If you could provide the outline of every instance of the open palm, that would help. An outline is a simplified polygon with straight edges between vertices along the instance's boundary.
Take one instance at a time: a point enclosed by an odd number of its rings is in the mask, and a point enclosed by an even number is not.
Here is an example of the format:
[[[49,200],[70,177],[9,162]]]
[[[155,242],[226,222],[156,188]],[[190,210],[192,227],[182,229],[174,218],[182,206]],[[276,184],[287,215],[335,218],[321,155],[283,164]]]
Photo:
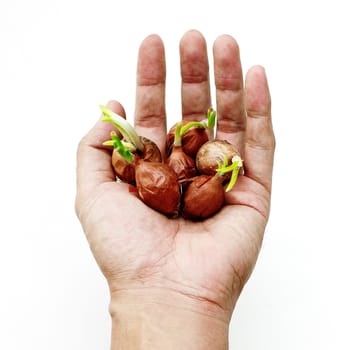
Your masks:
[[[116,183],[111,163],[111,152],[100,145],[108,139],[112,126],[99,121],[81,141],[78,151],[77,192],[76,209],[96,260],[107,279],[112,293],[143,290],[160,295],[164,292],[198,301],[198,304],[211,304],[223,312],[223,317],[229,319],[238,296],[252,270],[258,254],[269,212],[274,145],[274,138],[270,115],[271,103],[264,69],[258,66],[250,68],[244,84],[237,42],[231,37],[224,34],[215,41],[213,49],[218,122],[216,138],[228,140],[239,150],[244,160],[245,172],[239,178],[233,191],[227,193],[225,207],[214,216],[201,222],[188,221],[181,218],[169,219],[143,204],[125,183]],[[138,133],[156,142],[164,154],[166,130],[165,93],[165,56],[163,43],[157,35],[151,35],[144,40],[140,47],[138,65],[135,120],[135,127]],[[205,40],[198,31],[190,31],[183,36],[180,45],[183,119],[202,119],[211,104],[208,60]],[[125,116],[124,110],[118,102],[112,101],[107,106],[118,114]]]

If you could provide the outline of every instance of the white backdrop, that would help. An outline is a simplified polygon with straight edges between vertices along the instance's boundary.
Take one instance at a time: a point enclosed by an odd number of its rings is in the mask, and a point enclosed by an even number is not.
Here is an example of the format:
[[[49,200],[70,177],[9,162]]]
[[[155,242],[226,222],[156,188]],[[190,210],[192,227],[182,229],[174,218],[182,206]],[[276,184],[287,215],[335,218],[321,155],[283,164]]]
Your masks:
[[[196,28],[207,37],[209,53],[215,37],[224,33],[233,35],[239,43],[244,71],[254,64],[265,65],[273,100],[273,116],[277,144],[271,217],[255,271],[242,293],[232,320],[230,338],[232,349],[306,350],[349,349],[350,284],[349,279],[349,170],[349,104],[350,78],[349,21],[346,1],[277,1],[269,0],[168,2],[164,1],[72,0],[1,0],[0,5],[0,201],[0,348],[6,350],[20,349],[43,350],[109,349],[110,331],[107,286],[92,256],[74,212],[75,180],[75,154],[78,141],[99,117],[98,105],[114,98],[123,103],[129,117],[133,116],[136,57],[139,44],[147,34],[158,33],[163,39],[166,47],[168,74],[167,109],[172,124],[180,116],[180,90],[178,42],[186,30]]]

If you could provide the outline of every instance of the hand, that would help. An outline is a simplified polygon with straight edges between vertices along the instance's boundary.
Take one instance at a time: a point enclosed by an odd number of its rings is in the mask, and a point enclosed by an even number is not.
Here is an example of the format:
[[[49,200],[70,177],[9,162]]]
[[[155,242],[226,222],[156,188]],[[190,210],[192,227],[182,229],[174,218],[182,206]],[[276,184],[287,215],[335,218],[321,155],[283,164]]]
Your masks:
[[[111,294],[111,314],[117,319],[129,318],[135,312],[134,322],[138,318],[137,313],[142,309],[144,317],[152,318],[152,313],[162,318],[162,309],[183,320],[158,319],[158,327],[169,322],[180,323],[178,330],[186,333],[182,323],[191,320],[205,326],[227,338],[227,329],[236,301],[254,266],[261,244],[269,213],[273,159],[275,143],[271,120],[271,102],[264,69],[259,66],[251,67],[243,81],[238,45],[232,37],[224,34],[216,40],[213,47],[217,111],[218,115],[217,138],[227,140],[237,147],[244,160],[244,175],[240,176],[233,190],[227,194],[225,207],[216,215],[202,222],[185,221],[181,218],[170,219],[144,205],[129,188],[128,184],[116,183],[111,164],[111,151],[102,146],[102,142],[110,138],[111,125],[99,121],[81,141],[78,150],[76,210],[96,260],[107,279]],[[137,132],[156,142],[164,154],[166,129],[165,92],[165,56],[163,43],[157,35],[150,35],[140,46],[137,71],[136,107],[134,119]],[[208,108],[212,106],[209,79],[209,68],[205,40],[198,31],[188,31],[180,42],[182,105],[183,119],[203,119]],[[119,115],[126,116],[123,108],[118,102],[110,101],[107,106]],[[223,339],[222,348],[227,347],[227,339]],[[198,344],[193,348],[202,349]]]

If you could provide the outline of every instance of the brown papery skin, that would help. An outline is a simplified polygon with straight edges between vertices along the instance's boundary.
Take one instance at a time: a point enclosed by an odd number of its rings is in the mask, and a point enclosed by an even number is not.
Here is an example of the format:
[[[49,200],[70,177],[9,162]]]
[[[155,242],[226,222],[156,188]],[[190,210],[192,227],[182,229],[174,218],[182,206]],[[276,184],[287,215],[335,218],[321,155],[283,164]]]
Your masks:
[[[209,140],[207,132],[205,128],[197,127],[191,127],[182,137],[182,148],[185,153],[191,157],[195,159],[197,153],[200,147]],[[175,131],[176,125],[174,125],[169,131],[167,135],[166,141],[166,145],[167,155],[169,156],[171,153],[174,141]],[[183,121],[183,125],[185,125],[192,121]]]
[[[224,204],[225,198],[225,192],[222,184],[225,177],[217,175],[214,176],[204,175],[195,177],[188,187],[184,195],[182,215],[185,219],[200,220],[207,218],[219,211]]]
[[[142,142],[144,145],[144,149],[140,156],[143,160],[153,162],[162,162],[162,156],[160,151],[157,145],[152,141],[144,137],[140,137]]]
[[[128,183],[133,183],[135,180],[135,167],[134,163],[130,163],[121,156],[118,151],[115,149],[113,150],[112,159],[112,165],[116,174],[117,177],[121,180]]]
[[[181,146],[173,146],[171,155],[167,158],[166,163],[173,169],[177,176],[178,181],[181,185],[185,186],[187,181],[192,177],[196,176],[197,172],[194,159],[189,156],[183,151]]]
[[[130,184],[135,183],[135,162],[130,163],[121,156],[115,148],[112,155],[112,165],[117,177],[121,180]],[[144,137],[140,137],[141,141],[144,145],[144,151],[135,153],[135,157],[143,159],[146,161],[155,162],[162,162],[162,156],[160,151],[157,145],[152,141]]]
[[[226,155],[229,165],[232,163],[232,159],[235,155],[239,155],[237,150],[233,146],[232,144],[227,141],[223,140],[215,140],[213,141],[209,141],[203,145],[199,150],[196,157],[196,167],[200,174],[209,175],[215,175],[217,172],[218,164],[223,162]],[[226,179],[230,177],[231,173],[226,173]]]
[[[181,197],[180,189],[175,172],[165,163],[151,162],[141,160],[137,160],[135,170],[136,185],[139,196],[146,205],[168,216],[173,217],[179,216],[178,215]]]

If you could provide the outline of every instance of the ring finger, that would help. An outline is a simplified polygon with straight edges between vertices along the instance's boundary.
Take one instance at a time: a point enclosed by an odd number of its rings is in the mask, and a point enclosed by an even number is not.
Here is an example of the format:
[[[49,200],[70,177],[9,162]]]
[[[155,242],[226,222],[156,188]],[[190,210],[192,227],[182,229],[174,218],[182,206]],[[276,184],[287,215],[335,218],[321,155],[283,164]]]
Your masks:
[[[228,35],[222,35],[216,39],[213,47],[214,63],[214,71],[216,91],[217,115],[217,138],[226,140],[233,144],[242,155],[243,150],[246,125],[246,119],[244,105],[244,87],[242,70],[238,45],[234,39]]]

